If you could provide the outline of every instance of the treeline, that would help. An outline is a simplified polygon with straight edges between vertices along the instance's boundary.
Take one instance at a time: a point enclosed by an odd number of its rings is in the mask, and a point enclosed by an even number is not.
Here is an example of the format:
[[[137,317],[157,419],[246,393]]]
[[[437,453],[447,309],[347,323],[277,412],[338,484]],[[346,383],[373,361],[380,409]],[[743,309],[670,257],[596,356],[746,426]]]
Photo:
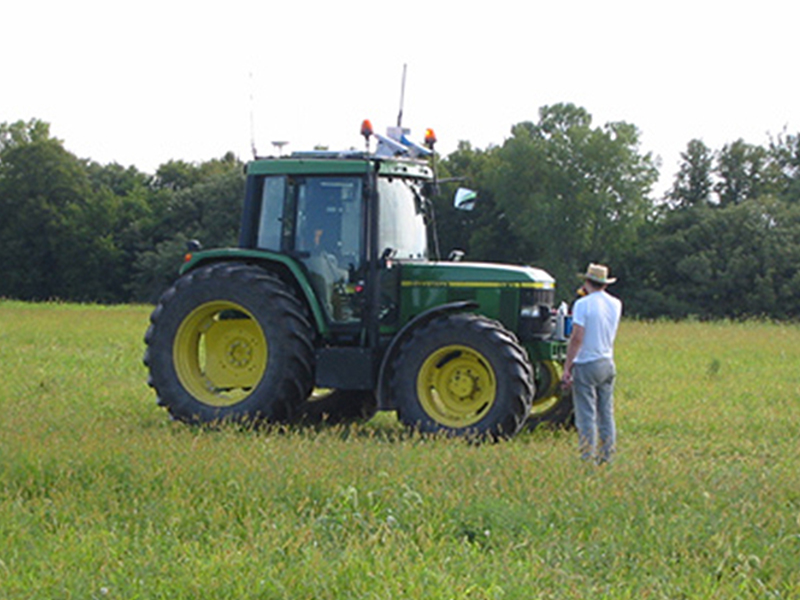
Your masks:
[[[591,261],[608,263],[620,280],[613,288],[625,301],[626,314],[644,317],[744,318],[748,317],[793,318],[800,316],[800,136],[781,133],[766,148],[736,140],[715,151],[697,139],[689,141],[669,192],[662,198],[653,198],[651,188],[659,175],[653,157],[639,151],[639,132],[635,126],[622,122],[595,127],[587,110],[567,103],[541,108],[538,121],[517,124],[504,144],[481,151],[464,143],[442,162],[448,175],[467,174],[482,198],[473,214],[458,213],[440,198],[439,221],[451,225],[443,231],[443,247],[466,244],[469,257],[533,264],[548,269],[559,281],[562,298],[568,298],[577,274]]]
[[[587,110],[567,103],[541,108],[537,122],[518,123],[504,144],[480,150],[465,142],[437,164],[441,179],[464,178],[463,182],[444,183],[435,201],[441,252],[457,247],[467,252],[467,259],[532,264],[550,271],[558,280],[562,299],[570,299],[577,274],[591,261],[607,262],[620,280],[615,286],[629,315],[714,318],[797,318],[800,304],[800,135],[779,134],[765,148],[736,140],[715,151],[699,140],[689,141],[670,191],[662,198],[652,197],[659,171],[652,156],[640,152],[638,128],[622,121],[595,127]],[[0,125],[0,296],[33,300],[57,299],[111,303],[153,301],[174,276],[187,240],[197,237],[207,247],[235,245],[244,190],[243,164],[232,154],[197,165],[175,160],[161,165],[153,176],[115,164],[102,165],[75,157],[53,138],[46,123],[35,120]],[[457,185],[473,187],[480,195],[475,211],[456,212],[449,202]]]
[[[102,165],[78,158],[64,148],[62,142],[50,136],[49,124],[37,120],[0,125],[0,297],[39,301],[55,299],[86,302],[116,303],[153,301],[175,276],[188,239],[200,238],[209,246],[236,245],[244,188],[243,164],[232,154],[197,165],[179,161],[166,162],[152,176],[117,164]]]

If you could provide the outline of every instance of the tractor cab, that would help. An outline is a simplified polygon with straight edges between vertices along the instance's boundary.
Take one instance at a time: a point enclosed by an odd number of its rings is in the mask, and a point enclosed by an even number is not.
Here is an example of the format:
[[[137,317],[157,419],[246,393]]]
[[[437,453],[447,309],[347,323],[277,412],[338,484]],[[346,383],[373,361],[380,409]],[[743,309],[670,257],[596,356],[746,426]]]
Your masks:
[[[425,261],[429,260],[427,219],[428,202],[424,195],[433,180],[433,171],[425,162],[405,156],[386,156],[385,148],[374,155],[361,152],[301,152],[285,157],[255,160],[248,167],[248,182],[239,246],[244,249],[273,252],[289,257],[301,267],[313,293],[305,294],[322,335],[337,342],[355,341],[366,335],[367,318],[387,323],[396,315],[397,289],[390,276],[381,284],[377,274],[395,261]],[[369,300],[377,296],[379,305],[370,311]]]

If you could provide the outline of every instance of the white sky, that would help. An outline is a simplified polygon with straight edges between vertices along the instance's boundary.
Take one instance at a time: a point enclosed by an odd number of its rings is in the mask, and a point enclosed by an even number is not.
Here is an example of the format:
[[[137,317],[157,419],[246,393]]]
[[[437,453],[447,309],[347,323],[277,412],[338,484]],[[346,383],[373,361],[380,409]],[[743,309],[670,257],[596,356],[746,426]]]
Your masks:
[[[361,119],[370,118],[378,132],[397,121],[403,63],[408,65],[403,123],[420,140],[426,127],[435,128],[440,153],[449,154],[462,139],[479,148],[502,144],[514,123],[538,120],[539,106],[570,101],[590,111],[596,125],[618,120],[635,124],[641,131],[642,150],[662,158],[660,191],[670,184],[688,140],[698,137],[714,150],[739,138],[762,146],[786,127],[791,134],[800,132],[800,86],[797,47],[800,2],[764,0],[758,2],[690,0],[533,2],[500,0],[490,2],[278,0],[207,2],[164,0],[135,2],[6,0],[0,9],[0,123],[37,118],[51,123],[51,132],[79,157],[134,166],[150,174],[166,160],[204,161],[232,151],[245,160],[251,156],[251,105],[259,154],[273,153],[271,141],[290,140],[288,149],[303,150],[320,143],[336,149],[364,145],[359,133]]]

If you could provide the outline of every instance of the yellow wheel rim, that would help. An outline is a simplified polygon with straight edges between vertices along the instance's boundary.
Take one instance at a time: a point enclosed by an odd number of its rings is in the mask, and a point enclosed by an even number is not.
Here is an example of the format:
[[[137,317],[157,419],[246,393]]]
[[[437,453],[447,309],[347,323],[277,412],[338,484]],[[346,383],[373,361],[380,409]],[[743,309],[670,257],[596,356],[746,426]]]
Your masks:
[[[545,413],[554,407],[560,399],[559,386],[563,372],[563,368],[561,364],[555,361],[543,361],[538,364],[539,370],[539,376],[537,380],[537,391],[531,411],[531,415],[539,415]]]
[[[494,370],[482,355],[473,349],[459,345],[448,345],[437,350],[426,359],[421,368],[417,378],[417,394],[423,409],[430,417],[440,424],[454,428],[463,428],[477,423],[488,413],[495,401],[497,390],[497,383]]]
[[[177,376],[184,388],[199,401],[210,406],[224,407],[236,404],[248,397],[265,372],[268,358],[268,347],[266,338],[260,326],[250,313],[237,304],[226,301],[214,301],[199,306],[186,317],[178,328],[173,348],[173,358]]]

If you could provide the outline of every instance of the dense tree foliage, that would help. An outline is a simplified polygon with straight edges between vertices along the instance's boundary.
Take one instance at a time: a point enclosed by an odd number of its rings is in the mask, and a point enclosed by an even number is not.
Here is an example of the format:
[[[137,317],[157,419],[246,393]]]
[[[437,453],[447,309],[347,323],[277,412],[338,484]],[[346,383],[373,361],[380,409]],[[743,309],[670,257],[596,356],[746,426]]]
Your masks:
[[[480,203],[467,231],[460,226],[453,227],[466,235],[461,244],[467,247],[471,259],[508,261],[544,267],[568,287],[589,260],[615,263],[637,240],[639,231],[654,209],[648,194],[658,174],[650,157],[638,153],[638,130],[628,123],[613,123],[593,128],[588,111],[568,103],[541,108],[539,121],[519,123],[512,128],[510,138],[501,146],[481,152],[464,145],[444,162],[449,173],[466,172],[479,191]]]
[[[758,316],[793,319],[800,315],[800,226],[800,208],[797,204],[800,176],[797,136],[781,136],[767,148],[750,145],[740,139],[713,153],[699,140],[690,141],[666,204],[648,226],[639,247],[620,264],[628,282],[621,286],[627,295],[632,312],[647,317],[667,316],[680,317],[691,315],[707,318],[736,318]]]
[[[242,165],[232,154],[198,165],[172,161],[162,166],[153,177],[113,163],[105,166],[79,159],[65,149],[62,142],[50,136],[48,124],[36,120],[0,125],[0,267],[4,275],[0,280],[0,296],[34,300],[59,299],[106,302],[151,301],[175,275],[187,239],[197,237],[213,245],[231,245],[235,239],[244,187]]]
[[[711,199],[711,193],[713,188],[712,175],[713,156],[711,150],[700,140],[696,139],[690,141],[685,152],[681,154],[682,162],[674,183],[667,195],[668,200],[673,208],[687,208],[708,205]]]
[[[175,276],[176,268],[185,252],[187,242],[192,239],[200,240],[207,247],[223,247],[236,245],[241,212],[241,205],[244,194],[244,178],[242,165],[229,153],[221,160],[215,160],[196,167],[184,164],[183,174],[194,180],[193,184],[185,186],[175,186],[171,183],[157,189],[163,196],[158,219],[154,224],[156,228],[150,235],[150,243],[136,254],[134,262],[131,289],[135,298],[155,301],[157,293],[165,288]],[[159,179],[158,187],[165,185],[163,179]]]
[[[773,179],[774,193],[785,202],[793,204],[800,203],[800,134],[792,135],[782,134],[770,144],[769,154],[770,158],[770,175]]]
[[[800,211],[769,198],[746,200],[738,204],[722,208],[702,207],[669,213],[642,246],[635,263],[626,263],[626,275],[638,283],[634,286],[625,286],[630,302],[638,314],[649,317],[664,316],[683,317],[688,315],[735,318],[750,316],[797,317],[800,309],[800,227]]]
[[[85,165],[66,151],[58,141],[49,137],[44,126],[36,122],[24,136],[9,135],[10,142],[4,143],[0,168],[0,260],[0,295],[37,299],[57,298],[113,300],[121,284],[120,253],[113,241],[112,231],[119,205],[113,193],[93,190]]]
[[[715,318],[762,316],[796,318],[800,312],[800,142],[800,136],[783,132],[762,148],[737,139],[715,151],[698,139],[690,140],[666,197],[653,198],[652,187],[658,175],[652,156],[639,152],[639,130],[625,121],[595,126],[588,111],[571,103],[541,107],[538,120],[515,124],[503,144],[479,150],[463,140],[455,151],[439,161],[440,193],[434,197],[442,257],[454,248],[466,251],[467,259],[532,264],[553,273],[559,283],[560,299],[571,299],[577,273],[590,261],[608,262],[620,280],[614,289],[624,299],[628,315]],[[0,125],[0,297],[110,302],[153,301],[174,277],[189,239],[200,239],[206,247],[235,245],[244,190],[243,165],[232,153],[197,165],[174,159],[160,166],[152,176],[117,164],[102,165],[75,157],[52,135],[46,122],[35,120]],[[458,186],[476,188],[480,197],[474,212],[457,211],[450,202]]]

